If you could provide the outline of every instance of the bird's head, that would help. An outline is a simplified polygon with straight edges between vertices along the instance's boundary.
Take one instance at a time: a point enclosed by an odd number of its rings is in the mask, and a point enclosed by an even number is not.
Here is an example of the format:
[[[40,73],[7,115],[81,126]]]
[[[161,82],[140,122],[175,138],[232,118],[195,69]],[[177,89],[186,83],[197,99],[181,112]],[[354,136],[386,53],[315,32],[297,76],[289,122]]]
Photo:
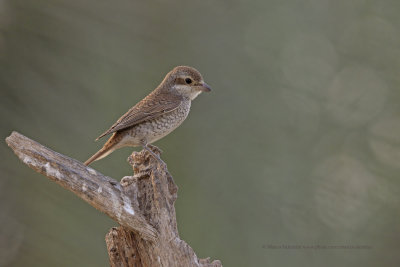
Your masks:
[[[185,66],[177,66],[172,71],[167,74],[163,82],[164,83],[168,84],[168,89],[182,96],[190,98],[192,100],[198,96],[202,92],[210,92],[211,90],[208,84],[205,83],[202,76],[199,71],[191,67]]]

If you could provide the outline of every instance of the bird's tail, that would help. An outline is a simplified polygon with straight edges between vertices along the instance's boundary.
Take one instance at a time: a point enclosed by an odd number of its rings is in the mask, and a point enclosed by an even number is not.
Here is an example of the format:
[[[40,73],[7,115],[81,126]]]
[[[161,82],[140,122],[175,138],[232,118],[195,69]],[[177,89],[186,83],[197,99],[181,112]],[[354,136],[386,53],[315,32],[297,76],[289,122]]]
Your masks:
[[[115,138],[116,133],[114,133],[110,138],[104,145],[101,149],[88,159],[88,160],[83,164],[87,166],[93,162],[98,160],[102,159],[112,153],[117,148],[116,146],[118,142],[116,142],[114,136]]]

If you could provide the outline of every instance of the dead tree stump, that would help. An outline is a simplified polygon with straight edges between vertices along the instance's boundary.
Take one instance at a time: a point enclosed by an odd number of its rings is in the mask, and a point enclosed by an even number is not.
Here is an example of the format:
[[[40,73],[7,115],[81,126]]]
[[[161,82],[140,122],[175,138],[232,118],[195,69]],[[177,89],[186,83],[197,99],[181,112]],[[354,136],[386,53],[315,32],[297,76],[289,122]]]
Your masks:
[[[115,180],[100,173],[76,160],[53,151],[30,139],[14,131],[6,140],[7,143],[21,160],[30,167],[71,191],[97,209],[103,212],[119,223],[122,226],[111,228],[106,237],[106,241],[111,267],[180,266],[218,267],[222,266],[219,260],[211,262],[209,258],[205,259],[199,259],[191,247],[184,241],[180,239],[178,232],[174,204],[177,197],[177,187],[165,165],[161,164],[146,151],[133,152],[128,161],[133,167],[134,175],[124,177],[120,183]],[[160,154],[160,150],[152,145],[151,149],[156,153]]]

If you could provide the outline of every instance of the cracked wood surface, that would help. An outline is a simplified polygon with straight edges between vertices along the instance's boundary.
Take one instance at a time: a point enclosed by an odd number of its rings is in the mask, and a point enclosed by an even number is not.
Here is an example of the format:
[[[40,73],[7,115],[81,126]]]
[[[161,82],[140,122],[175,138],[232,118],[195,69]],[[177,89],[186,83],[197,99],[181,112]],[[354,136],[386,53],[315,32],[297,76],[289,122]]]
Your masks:
[[[97,209],[103,212],[119,223],[122,226],[112,228],[106,236],[106,240],[110,262],[112,267],[149,266],[206,266],[215,267],[222,266],[220,260],[199,259],[191,247],[184,241],[180,239],[178,234],[174,204],[177,197],[177,188],[165,165],[161,165],[147,151],[133,152],[129,159],[134,171],[134,175],[125,177],[119,182],[98,172],[78,161],[56,152],[16,132],[14,132],[5,140],[22,162],[75,194]],[[152,145],[151,149],[156,153],[160,154],[160,150]]]

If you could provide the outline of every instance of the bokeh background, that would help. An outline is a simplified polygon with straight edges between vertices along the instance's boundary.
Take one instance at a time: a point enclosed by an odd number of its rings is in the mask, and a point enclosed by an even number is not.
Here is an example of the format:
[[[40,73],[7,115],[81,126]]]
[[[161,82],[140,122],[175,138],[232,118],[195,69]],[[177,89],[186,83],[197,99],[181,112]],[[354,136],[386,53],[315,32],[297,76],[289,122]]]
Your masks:
[[[164,152],[162,156],[179,187],[176,206],[180,236],[191,245],[199,256],[220,259],[225,266],[399,266],[400,258],[400,105],[400,1],[389,0],[217,1],[59,0],[0,0],[0,131],[2,138],[0,156],[0,266],[109,266],[104,236],[115,223],[67,191],[23,165],[5,144],[4,139],[14,129],[59,152],[84,161],[103,145],[92,141],[120,116],[157,86],[168,71],[177,65],[189,65],[198,68],[214,90],[197,98],[187,121],[171,135],[156,143]],[[126,160],[132,149],[125,148],[92,165],[99,171],[117,179],[133,173]],[[295,246],[310,245],[364,245],[365,249],[270,249],[281,245]]]

